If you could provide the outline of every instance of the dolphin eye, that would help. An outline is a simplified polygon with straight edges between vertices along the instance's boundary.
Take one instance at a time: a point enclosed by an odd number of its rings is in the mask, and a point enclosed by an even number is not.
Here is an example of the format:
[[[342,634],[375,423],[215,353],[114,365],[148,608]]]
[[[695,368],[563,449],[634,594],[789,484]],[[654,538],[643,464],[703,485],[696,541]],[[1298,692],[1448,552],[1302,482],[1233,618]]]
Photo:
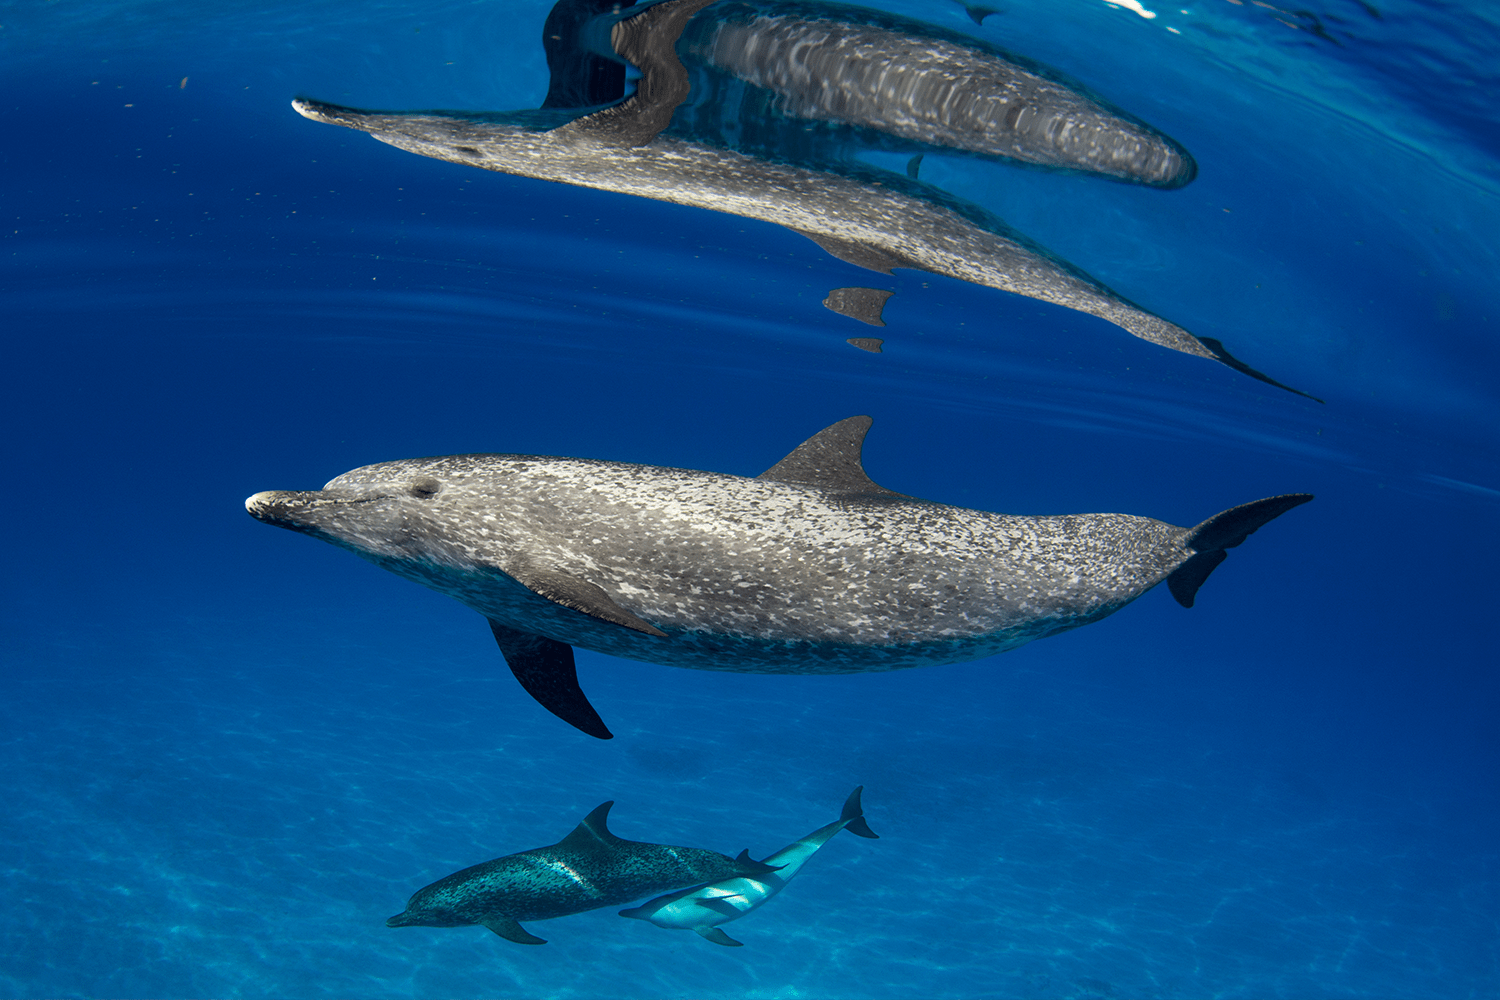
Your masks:
[[[442,490],[442,484],[437,480],[430,477],[420,477],[410,481],[409,488],[411,495],[419,499],[424,499],[434,496]]]

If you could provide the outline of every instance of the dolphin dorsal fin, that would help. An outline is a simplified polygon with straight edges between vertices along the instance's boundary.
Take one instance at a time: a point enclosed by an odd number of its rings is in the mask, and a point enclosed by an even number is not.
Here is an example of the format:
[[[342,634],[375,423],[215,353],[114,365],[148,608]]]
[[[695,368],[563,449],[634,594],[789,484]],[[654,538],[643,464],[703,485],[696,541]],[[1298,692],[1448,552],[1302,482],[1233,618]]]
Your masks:
[[[621,103],[586,116],[554,130],[558,136],[586,136],[605,145],[628,148],[647,145],[670,124],[675,109],[690,95],[690,77],[673,48],[692,16],[716,0],[666,0],[657,4],[624,10],[610,30],[610,45],[618,56],[636,67],[642,73],[635,93]]]
[[[847,493],[903,496],[874,484],[862,468],[862,443],[873,421],[870,416],[854,416],[831,425],[805,441],[779,462],[756,478],[760,479],[811,486]]]
[[[615,801],[611,800],[603,803],[590,812],[572,832],[555,846],[578,850],[596,849],[600,846],[612,846],[622,841],[607,829],[607,816]]]

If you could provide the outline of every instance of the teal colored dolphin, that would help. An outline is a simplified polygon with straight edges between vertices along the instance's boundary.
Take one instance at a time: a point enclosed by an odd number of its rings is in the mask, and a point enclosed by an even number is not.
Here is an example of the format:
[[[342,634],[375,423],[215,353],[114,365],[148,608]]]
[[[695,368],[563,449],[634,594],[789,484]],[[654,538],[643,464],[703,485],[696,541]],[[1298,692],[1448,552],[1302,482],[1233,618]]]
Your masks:
[[[800,870],[835,834],[845,829],[861,837],[878,838],[864,820],[860,801],[862,790],[861,785],[853,791],[846,801],[839,819],[809,834],[765,859],[764,864],[778,867],[777,871],[755,876],[739,876],[663,895],[637,907],[620,911],[621,916],[646,920],[660,927],[671,929],[691,929],[707,940],[724,946],[739,947],[743,943],[728,936],[719,925],[738,919],[758,908],[780,892]]]

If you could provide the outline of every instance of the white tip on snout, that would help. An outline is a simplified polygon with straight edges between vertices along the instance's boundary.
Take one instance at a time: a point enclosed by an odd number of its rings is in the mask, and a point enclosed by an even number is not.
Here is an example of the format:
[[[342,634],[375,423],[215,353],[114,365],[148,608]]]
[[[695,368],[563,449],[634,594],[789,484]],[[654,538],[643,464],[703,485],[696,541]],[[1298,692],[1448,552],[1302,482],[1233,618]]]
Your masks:
[[[255,494],[246,499],[245,503],[246,511],[253,515],[257,514],[265,508],[271,501],[274,497],[278,495],[276,491],[263,491]]]

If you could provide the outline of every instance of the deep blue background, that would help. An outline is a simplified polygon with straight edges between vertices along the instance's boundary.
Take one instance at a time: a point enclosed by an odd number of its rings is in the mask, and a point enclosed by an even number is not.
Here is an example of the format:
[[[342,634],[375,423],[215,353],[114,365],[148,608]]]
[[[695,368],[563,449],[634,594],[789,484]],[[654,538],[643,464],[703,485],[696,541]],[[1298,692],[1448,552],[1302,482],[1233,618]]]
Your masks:
[[[1193,186],[1169,193],[988,163],[928,157],[922,176],[975,200],[1129,296],[1329,402],[1321,407],[1054,307],[905,270],[894,277],[881,356],[843,343],[873,332],[819,306],[830,287],[878,283],[795,235],[756,222],[439,164],[294,115],[293,94],[377,107],[527,108],[544,93],[539,4],[191,5],[161,2],[0,6],[4,381],[6,559],[0,733],[0,994],[18,996],[1485,997],[1500,987],[1495,608],[1500,420],[1494,309],[1500,206],[1492,96],[1499,32],[1479,4],[1332,3],[1316,12],[1338,46],[1252,6],[1202,0],[1147,18],[1091,0],[1052,0],[972,24],[955,4],[891,4],[1057,66],[1184,142],[1203,166]],[[875,415],[865,466],[878,483],[935,500],[1014,513],[1122,511],[1189,525],[1233,504],[1292,490],[1319,494],[1233,552],[1187,612],[1156,591],[1108,621],[992,660],[878,676],[787,678],[685,671],[579,654],[583,685],[620,738],[599,744],[561,725],[515,687],[482,621],[458,604],[244,515],[240,501],[258,489],[305,489],[371,461],[473,450],[575,455],[756,475],[817,428],[856,412]],[[556,840],[604,798],[621,836],[764,854],[828,821],[860,782],[878,842],[837,837],[778,900],[731,929],[748,947],[733,951],[601,911],[532,927],[552,943],[527,950],[480,930],[386,929],[412,890],[461,866]]]

